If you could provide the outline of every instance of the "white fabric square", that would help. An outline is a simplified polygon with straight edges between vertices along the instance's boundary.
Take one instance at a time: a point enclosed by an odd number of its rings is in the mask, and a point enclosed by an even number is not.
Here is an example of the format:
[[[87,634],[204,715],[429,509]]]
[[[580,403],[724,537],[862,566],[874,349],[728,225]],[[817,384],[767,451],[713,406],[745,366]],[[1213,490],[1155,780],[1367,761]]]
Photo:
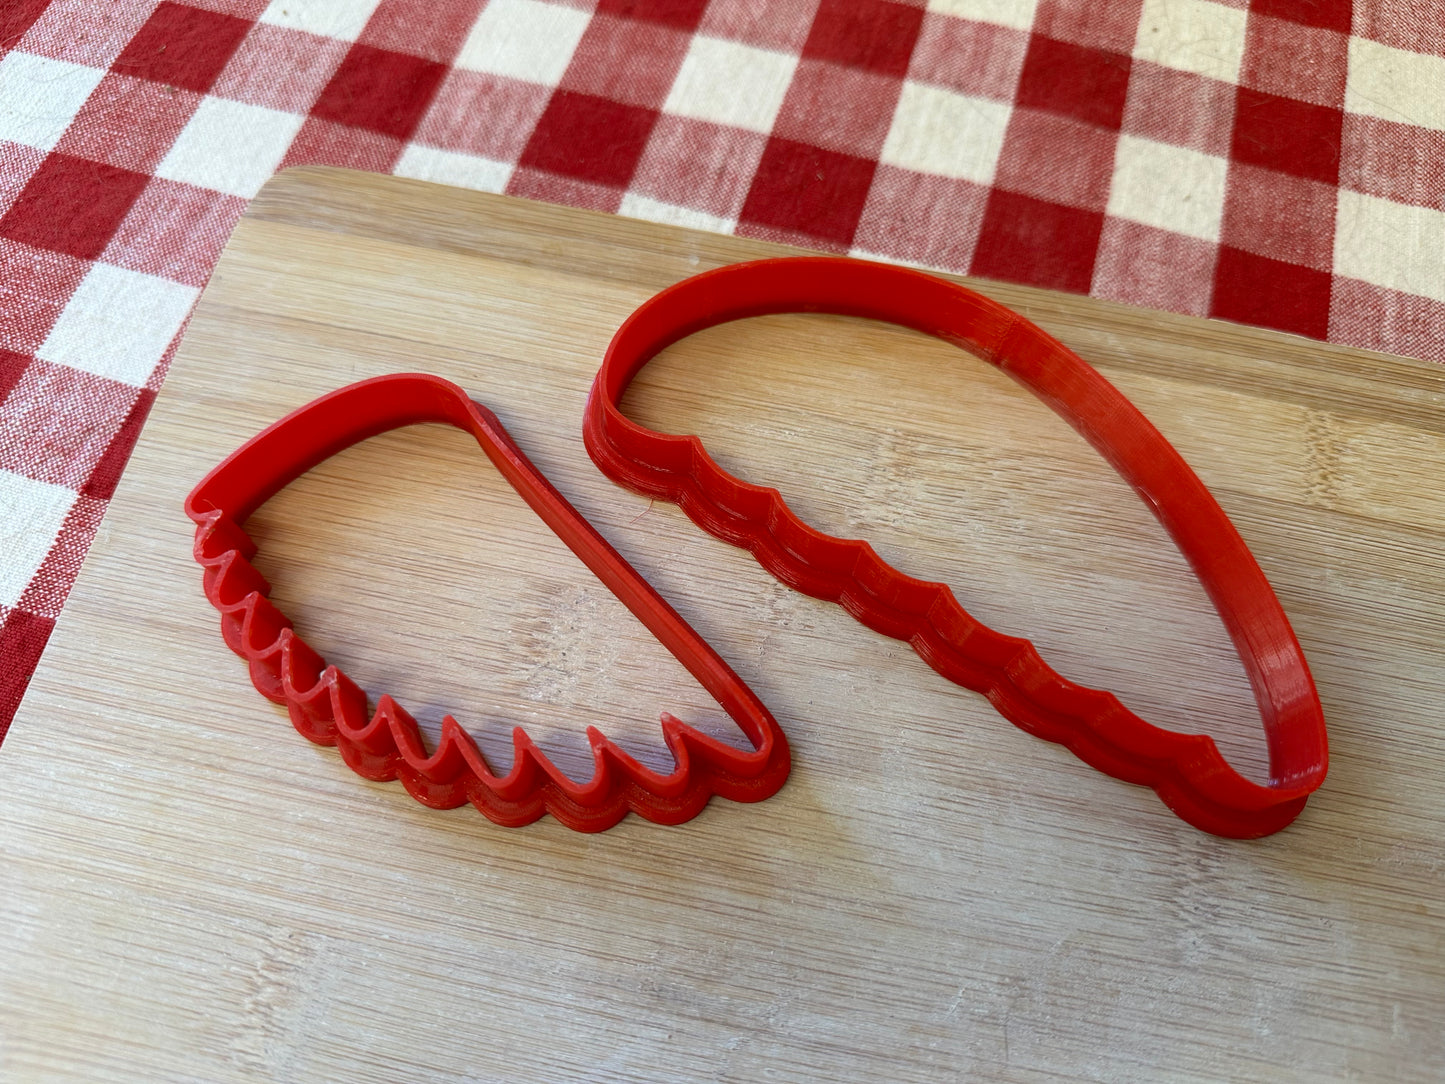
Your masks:
[[[1344,108],[1348,111],[1416,126],[1445,130],[1445,57],[1421,54],[1393,48],[1367,39],[1352,37],[1349,42],[1348,71]]]
[[[1007,103],[960,94],[954,91],[908,80],[904,83],[880,157],[882,163],[921,172],[987,184],[993,181],[1012,107]]]
[[[1341,188],[1338,192],[1333,264],[1335,273],[1397,291],[1421,295],[1445,304],[1445,211],[1398,203]]]
[[[303,123],[302,116],[225,99],[205,96],[157,169],[156,176],[245,198],[252,198],[264,182],[272,176]]]
[[[954,16],[976,22],[987,23],[1022,30],[1031,30],[1038,0],[927,0],[927,10],[938,14]]]
[[[623,196],[618,213],[623,216],[715,233],[731,234],[735,227],[735,221],[704,212],[665,202],[655,200],[629,192]]]
[[[473,26],[455,61],[455,67],[499,75],[548,86],[559,83],[590,20],[588,12],[536,0],[490,0]]]
[[[698,34],[693,39],[663,107],[665,111],[677,115],[750,130],[766,134],[770,132],[796,68],[798,57]]]
[[[512,164],[483,157],[450,151],[419,144],[409,144],[393,170],[396,175],[482,191],[497,193],[504,191],[513,171]]]
[[[130,385],[143,387],[191,309],[200,290],[173,281],[103,263],[93,264],[58,318],[36,356]]]
[[[101,70],[11,50],[0,62],[0,139],[48,151],[54,147],[105,73]]]
[[[1219,241],[1228,167],[1226,159],[1190,149],[1122,133],[1117,143],[1107,214],[1212,242]]]
[[[1205,0],[1144,0],[1133,53],[1134,57],[1175,69],[1191,72],[1229,83],[1237,83],[1246,41],[1247,12]]]
[[[260,17],[260,22],[348,41],[356,41],[381,0],[273,0]]]
[[[68,487],[34,480],[0,468],[0,552],[5,556],[0,562],[0,604],[15,607],[49,552],[77,498],[77,494]]]

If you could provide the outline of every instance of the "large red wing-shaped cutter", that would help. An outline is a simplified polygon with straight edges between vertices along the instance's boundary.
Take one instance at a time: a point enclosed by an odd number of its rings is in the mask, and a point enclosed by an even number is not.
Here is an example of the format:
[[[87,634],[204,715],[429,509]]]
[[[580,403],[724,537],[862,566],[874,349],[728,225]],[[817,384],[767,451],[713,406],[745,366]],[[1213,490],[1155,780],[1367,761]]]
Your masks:
[[[280,420],[241,447],[201,481],[186,501],[185,512],[197,525],[194,554],[204,569],[204,592],[220,614],[225,642],[248,663],[252,682],[263,695],[286,706],[297,730],[313,742],[337,745],[348,765],[370,780],[399,779],[418,801],[440,809],[471,802],[488,818],[507,827],[526,824],[549,812],[568,827],[582,831],[604,831],[631,810],[650,820],[675,824],[695,816],[713,794],[744,802],[764,800],[780,788],[791,770],[788,743],[773,717],[748,686],[558,492],[517,447],[497,418],[453,383],[428,375],[400,374],[363,381],[324,396]],[[342,449],[381,432],[423,422],[447,423],[472,434],[497,469],[558,536],[684,665],[738,724],[754,748],[740,751],[663,714],[662,729],[677,766],[666,776],[643,766],[594,728],[587,729],[596,767],[591,781],[578,784],[559,770],[519,727],[514,730],[515,761],[506,777],[495,776],[467,732],[448,715],[436,751],[427,753],[415,721],[387,695],[371,714],[365,693],[335,666],[330,666],[296,634],[291,623],[268,599],[270,586],[249,561],[257,549],[242,526],[253,511],[292,480]]]
[[[635,491],[677,503],[706,531],[751,551],[762,565],[785,583],[815,597],[838,602],[865,625],[910,643],[941,675],[986,695],[1001,713],[1026,731],[1067,746],[1088,764],[1121,779],[1149,786],[1183,819],[1208,832],[1245,839],[1273,833],[1293,821],[1327,773],[1327,740],[1321,705],[1298,640],[1257,562],[1215,499],[1171,445],[1123,395],[1082,359],[1026,319],[969,289],[907,269],[841,258],[794,258],[729,266],[682,281],[642,305],[615,334],[589,396],[584,425],[585,446],[603,473]],[[896,323],[943,339],[999,367],[1028,388],[1093,444],[1149,505],[1189,560],[1221,615],[1248,672],[1263,720],[1271,764],[1268,785],[1255,784],[1231,768],[1208,736],[1176,733],[1153,726],[1126,709],[1112,694],[1079,686],[1054,673],[1027,640],[997,634],[966,613],[946,585],[916,580],[889,566],[866,542],[829,537],[802,523],[776,490],[742,481],[718,467],[697,437],[656,433],[625,419],[618,406],[629,383],[649,360],[668,345],[703,328],[748,317],[791,312],[844,314]],[[858,404],[860,422],[867,424],[867,403]]]

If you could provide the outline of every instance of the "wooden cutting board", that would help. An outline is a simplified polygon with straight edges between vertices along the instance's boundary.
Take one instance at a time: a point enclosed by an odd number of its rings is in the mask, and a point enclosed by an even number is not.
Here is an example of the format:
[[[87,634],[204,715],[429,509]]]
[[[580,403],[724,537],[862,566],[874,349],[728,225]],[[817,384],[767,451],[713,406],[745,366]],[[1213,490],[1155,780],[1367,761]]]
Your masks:
[[[900,645],[775,582],[746,555],[605,480],[583,453],[579,422],[588,384],[617,323],[658,288],[704,268],[785,251],[775,246],[369,175],[307,168],[276,177],[237,229],[200,306],[0,760],[0,1077],[9,1080],[999,1080],[1438,1079],[1445,1074],[1445,679],[1439,649],[1445,581],[1445,371],[1250,329],[1003,285],[978,285],[1055,333],[1122,387],[1196,466],[1256,551],[1311,658],[1331,726],[1333,773],[1293,828],[1255,844],[1209,838],[1174,818],[1149,791],[1117,782],[1012,727]],[[429,812],[393,784],[366,784],[254,693],[201,594],[182,497],[210,466],[269,421],[341,383],[398,369],[441,373],[493,408],[544,472],[760,692],[792,739],[796,770],[782,793],[756,807],[715,801],[694,823],[666,829],[631,818],[602,836],[579,836],[550,821],[504,831],[469,810]],[[1033,640],[1064,675],[1109,688],[1154,722],[1213,733],[1234,762],[1258,776],[1263,757],[1248,690],[1220,623],[1157,523],[1084,443],[1028,395],[982,363],[913,333],[842,318],[793,316],[749,321],[696,335],[652,364],[624,406],[650,426],[699,434],[738,475],[775,485],[821,529],[866,538],[905,571],[947,581],[980,618]],[[585,771],[584,725],[595,722],[650,764],[667,766],[656,721],[663,708],[725,737],[733,731],[716,706],[515,497],[464,435],[428,426],[378,438],[327,463],[272,501],[251,521],[276,598],[313,643],[373,692],[391,691],[431,729],[451,710],[502,766],[519,722],[568,770]]]

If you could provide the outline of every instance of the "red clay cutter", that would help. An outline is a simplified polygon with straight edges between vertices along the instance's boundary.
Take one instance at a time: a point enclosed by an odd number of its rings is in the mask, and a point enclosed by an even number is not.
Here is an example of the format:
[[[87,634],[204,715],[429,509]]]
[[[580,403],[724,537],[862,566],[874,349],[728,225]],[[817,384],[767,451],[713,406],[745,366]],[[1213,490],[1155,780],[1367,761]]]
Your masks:
[[[793,258],[732,265],[685,280],[646,302],[621,326],[610,345],[589,397],[584,426],[586,448],[603,473],[632,490],[679,504],[695,522],[717,537],[746,548],[781,581],[812,596],[840,603],[863,624],[911,644],[923,659],[949,680],[985,694],[1004,717],[1037,736],[1065,745],[1088,764],[1120,779],[1149,786],[1183,819],[1208,832],[1239,838],[1263,837],[1291,823],[1326,775],[1328,755],[1322,708],[1300,645],[1266,578],[1230,520],[1181,456],[1123,395],[1082,359],[1020,315],[964,287],[902,268],[839,258]],[[1080,687],[1053,672],[1027,640],[1001,635],[969,616],[946,585],[913,579],[885,563],[866,542],[830,537],[806,525],[790,510],[777,490],[745,482],[719,468],[696,436],[660,434],[624,418],[618,406],[628,384],[652,357],[673,342],[710,326],[748,317],[795,312],[843,314],[896,323],[941,338],[995,365],[1028,388],[1093,444],[1150,506],[1194,568],[1226,624],[1249,676],[1264,724],[1271,766],[1267,786],[1246,780],[1225,761],[1211,738],[1162,730],[1134,715],[1110,693]]]
[[[194,555],[204,569],[204,593],[220,613],[223,639],[249,666],[252,683],[264,696],[286,706],[296,730],[315,743],[336,745],[349,767],[370,780],[398,779],[420,803],[447,809],[470,802],[492,821],[508,827],[530,823],[546,812],[576,831],[602,831],[631,811],[656,822],[679,823],[696,815],[714,794],[746,803],[774,795],[790,773],[790,751],[779,725],[750,688],[556,490],[518,448],[497,418],[456,385],[431,375],[400,374],[363,381],[324,396],[278,421],[242,446],[202,480],[186,501],[186,514],[197,524]],[[669,775],[649,770],[592,727],[586,730],[596,766],[591,781],[579,784],[562,773],[519,727],[514,730],[515,764],[504,778],[493,774],[472,739],[451,716],[445,718],[437,750],[428,754],[414,719],[386,695],[370,713],[364,691],[310,648],[268,598],[270,586],[249,561],[257,549],[242,527],[250,514],[285,485],[340,450],[380,432],[423,422],[444,422],[471,433],[499,471],[556,534],[683,664],[732,717],[754,747],[737,750],[663,714],[662,729],[677,766]]]

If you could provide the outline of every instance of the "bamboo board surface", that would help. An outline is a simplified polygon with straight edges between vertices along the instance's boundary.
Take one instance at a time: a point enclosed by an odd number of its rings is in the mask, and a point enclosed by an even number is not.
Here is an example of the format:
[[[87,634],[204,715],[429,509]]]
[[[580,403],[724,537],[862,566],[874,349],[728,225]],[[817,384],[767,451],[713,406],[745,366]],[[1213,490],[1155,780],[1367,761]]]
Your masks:
[[[1212,487],[1269,574],[1310,658],[1330,723],[1333,772],[1294,827],[1254,844],[1210,838],[1175,819],[1149,791],[1112,780],[1005,723],[982,698],[946,683],[904,646],[776,583],[744,553],[704,535],[677,510],[616,489],[586,459],[579,428],[587,387],[617,323],[661,286],[712,266],[785,251],[780,247],[364,174],[307,168],[278,175],[241,222],[205,294],[0,760],[0,1080],[138,1080],[1439,1080],[1445,1073],[1445,678],[1438,647],[1445,579],[1445,371],[1245,328],[1003,285],[978,284],[1066,341],[1130,395]],[[676,829],[629,819],[605,835],[578,836],[548,819],[521,831],[495,828],[470,809],[429,812],[393,784],[364,783],[254,692],[202,595],[181,500],[206,470],[259,428],[317,395],[365,375],[435,371],[492,408],[551,480],[750,682],[789,733],[796,767],[787,787],[761,806],[719,802]],[[830,533],[864,537],[905,572],[950,583],[966,607],[1003,631],[1029,636],[1066,677],[1111,689],[1152,722],[1211,733],[1243,771],[1262,774],[1262,743],[1243,671],[1188,567],[1140,502],[1061,421],[987,365],[911,332],[836,317],[758,319],[708,331],[670,349],[647,369],[623,406],[649,426],[701,434],[720,464],[779,488],[803,517]],[[522,504],[462,433],[430,425],[377,438],[326,463],[271,501],[250,522],[275,598],[312,643],[373,693],[392,692],[432,733],[450,710],[502,767],[521,722],[566,770],[585,774],[589,722],[656,767],[668,767],[656,721],[662,708],[722,736],[733,732],[718,708]]]

